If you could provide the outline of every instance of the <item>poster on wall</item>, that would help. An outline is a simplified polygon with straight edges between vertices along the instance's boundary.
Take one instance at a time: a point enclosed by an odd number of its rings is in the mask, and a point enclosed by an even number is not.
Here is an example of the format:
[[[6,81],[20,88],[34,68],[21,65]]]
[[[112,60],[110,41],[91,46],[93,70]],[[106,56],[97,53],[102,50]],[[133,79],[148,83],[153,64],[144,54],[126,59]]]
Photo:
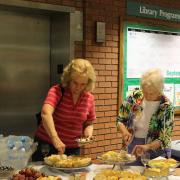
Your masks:
[[[126,22],[124,26],[124,51],[123,78],[124,82],[123,87],[123,99],[128,95],[128,91],[135,87],[140,86],[140,79],[142,74],[149,69],[154,68],[159,68],[162,72],[165,78],[165,82],[164,93],[171,101],[176,108],[180,110],[180,49],[179,51],[180,43],[180,29],[174,29],[148,26],[144,25],[130,23]]]
[[[180,49],[179,51],[180,43],[180,34],[176,33],[171,33],[155,31],[147,30],[129,30],[127,34],[127,48],[129,53],[127,55],[127,78],[140,78],[141,74],[145,71],[150,68],[159,68],[163,71],[164,77],[169,78],[175,77],[176,78],[180,78]]]
[[[174,104],[175,103],[174,94],[174,84],[165,84],[164,87],[163,91],[167,98]]]
[[[132,91],[136,89],[140,89],[140,85],[130,85],[129,84],[128,89],[126,92],[126,97],[131,94]]]
[[[180,84],[176,84],[175,87],[175,106],[176,106],[180,107]]]

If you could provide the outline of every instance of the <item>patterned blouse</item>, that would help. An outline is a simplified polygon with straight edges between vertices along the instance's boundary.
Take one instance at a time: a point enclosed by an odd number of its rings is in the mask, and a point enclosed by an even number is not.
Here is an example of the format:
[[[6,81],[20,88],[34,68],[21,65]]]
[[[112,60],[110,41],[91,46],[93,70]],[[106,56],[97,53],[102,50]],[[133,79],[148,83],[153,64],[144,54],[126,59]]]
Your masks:
[[[171,145],[171,137],[173,128],[173,124],[174,110],[172,103],[163,95],[162,95],[160,100],[160,104],[157,110],[152,116],[150,120],[148,131],[146,139],[146,142],[149,143],[155,140],[159,140],[161,143],[161,148],[164,149],[169,149]],[[129,95],[120,107],[119,111],[119,115],[117,118],[117,125],[119,121],[120,122],[124,124],[128,129],[134,131],[133,125],[133,121],[135,117],[140,115],[142,113],[143,109],[142,104],[143,98],[143,94],[142,90],[137,89],[133,91],[131,95]]]

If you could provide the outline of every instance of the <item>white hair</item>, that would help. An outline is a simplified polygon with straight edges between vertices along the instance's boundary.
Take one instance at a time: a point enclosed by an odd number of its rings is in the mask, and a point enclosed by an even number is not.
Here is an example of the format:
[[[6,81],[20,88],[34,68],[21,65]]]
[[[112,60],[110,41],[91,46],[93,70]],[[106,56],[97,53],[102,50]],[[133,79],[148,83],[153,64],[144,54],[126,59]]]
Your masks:
[[[154,88],[155,89],[159,92],[162,93],[164,86],[164,78],[162,73],[160,69],[155,68],[147,70],[145,73],[144,72],[141,78],[141,88],[144,89],[144,87]]]

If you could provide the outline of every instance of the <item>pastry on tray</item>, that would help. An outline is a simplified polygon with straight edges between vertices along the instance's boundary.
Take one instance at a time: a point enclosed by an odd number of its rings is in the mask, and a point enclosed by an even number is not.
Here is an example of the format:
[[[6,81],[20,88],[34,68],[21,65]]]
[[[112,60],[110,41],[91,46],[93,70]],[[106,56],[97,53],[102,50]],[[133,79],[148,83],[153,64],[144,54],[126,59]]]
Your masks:
[[[46,177],[40,177],[35,180],[62,180],[62,178],[53,176],[48,176]]]
[[[169,175],[169,169],[167,168],[147,168],[146,170],[145,168],[143,175],[147,176],[148,177],[165,177]]]
[[[161,159],[153,159],[148,162],[148,165],[151,167],[159,167],[159,168],[163,167],[172,168],[178,166],[179,163],[174,159],[170,158],[169,159],[163,158]]]
[[[88,172],[77,172],[75,173],[70,175],[68,179],[69,180],[88,180],[86,179],[87,173]]]
[[[77,156],[73,155],[75,156],[58,155],[50,155],[52,156],[45,157],[44,160],[45,164],[49,165],[53,167],[62,168],[72,168],[83,167],[89,165],[91,162],[91,158],[82,156]]]
[[[119,152],[111,151],[105,152],[107,153],[102,154],[101,159],[105,161],[121,162],[127,162],[136,160],[135,156],[132,155],[127,153],[127,152],[122,150]]]
[[[96,177],[95,175],[94,180],[120,180],[118,179],[123,180],[146,180],[147,178],[139,173],[137,172],[124,171],[116,170],[104,170],[101,172],[96,174]]]
[[[53,165],[57,162],[61,160],[66,160],[67,159],[67,155],[63,154],[62,155],[58,154],[54,154],[50,156],[44,158],[45,163],[49,165]]]

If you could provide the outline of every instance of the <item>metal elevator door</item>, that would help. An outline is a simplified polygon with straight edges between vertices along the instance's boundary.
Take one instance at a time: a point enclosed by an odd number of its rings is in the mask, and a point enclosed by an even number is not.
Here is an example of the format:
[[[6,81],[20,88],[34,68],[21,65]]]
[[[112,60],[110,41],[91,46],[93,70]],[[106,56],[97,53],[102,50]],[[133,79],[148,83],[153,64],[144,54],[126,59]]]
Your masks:
[[[9,135],[9,134],[22,135],[33,135],[37,127],[35,117],[35,113],[40,110],[42,103],[50,84],[50,21],[48,16],[37,14],[29,14],[24,12],[1,10],[0,13],[0,80],[0,134]]]

